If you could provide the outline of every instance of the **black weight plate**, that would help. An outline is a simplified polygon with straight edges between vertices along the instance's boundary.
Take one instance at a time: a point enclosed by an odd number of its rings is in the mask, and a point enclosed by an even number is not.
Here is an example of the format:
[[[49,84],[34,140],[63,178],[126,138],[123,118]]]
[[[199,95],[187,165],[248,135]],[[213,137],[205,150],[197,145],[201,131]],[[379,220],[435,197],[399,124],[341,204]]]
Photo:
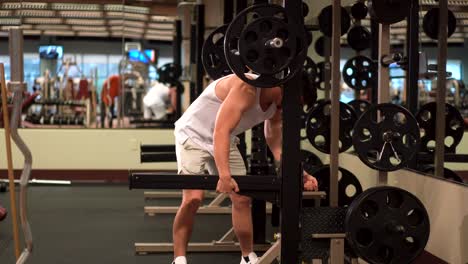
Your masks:
[[[313,171],[318,167],[324,166],[320,158],[315,154],[309,151],[305,150],[301,150],[301,159],[304,170],[308,172],[309,173]]]
[[[310,143],[318,150],[324,153],[330,154],[330,137],[331,117],[330,113],[331,109],[331,101],[324,101],[308,113],[306,124],[307,122],[306,129],[307,137]],[[340,145],[339,151],[343,152],[349,149],[352,145],[351,131],[357,119],[356,114],[351,106],[340,102],[340,131],[339,135]]]
[[[231,74],[232,72],[227,63],[224,53],[224,38],[228,25],[224,25],[214,30],[207,38],[204,43],[202,51],[202,62],[205,69],[207,73],[211,79],[215,80],[227,75]]]
[[[361,115],[369,109],[371,105],[368,101],[357,99],[347,103],[354,109],[356,113],[358,118],[360,118]]]
[[[357,255],[369,263],[375,263],[408,264],[413,262],[415,258],[422,253],[427,243],[430,232],[430,223],[428,214],[422,202],[414,195],[404,190],[393,187],[378,187],[369,189],[364,192],[356,198],[348,208],[345,220],[345,227],[347,240],[350,246]]]
[[[428,11],[425,15],[423,19],[423,29],[427,36],[433,39],[438,40],[439,20],[439,8],[432,8],[432,9]],[[451,10],[448,10],[448,37],[452,36],[456,29],[456,18],[454,14]]]
[[[244,10],[236,16],[227,29],[225,37],[224,51],[228,65],[235,74],[245,82],[255,87],[268,88],[275,87],[286,82],[296,75],[302,68],[307,51],[304,27],[295,27],[287,23],[288,19],[284,8],[278,5],[261,4],[259,5],[254,5]],[[274,51],[268,46],[264,45],[273,38],[278,38],[283,40],[283,48],[278,48]],[[246,76],[245,71],[247,65],[254,66],[253,71],[259,75],[256,79],[251,79]],[[277,58],[271,54],[279,54],[281,55]],[[250,18],[254,18],[253,22]],[[295,43],[293,48],[292,43]]]
[[[303,98],[303,104],[307,106],[307,109],[312,108],[315,103],[317,99],[317,90],[315,84],[315,82],[317,74],[317,66],[313,60],[309,57],[306,57],[306,59],[304,63],[304,69],[302,72],[302,90],[301,90]]]
[[[239,44],[239,52],[242,60],[248,68],[259,74],[276,74],[285,69],[291,62],[294,59],[296,46],[296,38],[292,36],[289,36],[288,24],[282,19],[274,17],[264,17],[253,20],[252,22],[245,26],[241,34]],[[268,41],[276,38],[279,38],[283,40],[283,46],[280,48],[266,48],[265,46]]]
[[[355,27],[351,28],[347,34],[347,41],[350,47],[355,50],[358,51],[362,51],[366,49],[370,48],[371,40],[371,35],[368,29],[362,26],[353,26]]]
[[[368,0],[368,7],[371,18],[377,22],[383,24],[393,24],[399,22],[403,20],[407,17],[411,2],[407,0],[393,0],[389,1],[375,0]]]
[[[318,38],[314,45],[315,51],[319,56],[324,57],[325,55],[325,38],[326,37],[322,36]]]
[[[416,118],[421,130],[421,139],[420,152],[434,152],[436,132],[436,122],[437,104],[434,102],[423,105],[417,113]],[[445,139],[451,138],[452,143],[448,146],[446,142],[444,152],[449,153],[456,153],[456,148],[462,140],[464,133],[464,120],[460,112],[456,108],[449,104],[446,105]]]
[[[325,68],[325,62],[318,62],[316,66],[317,71],[315,81],[315,86],[316,88],[321,90],[325,90],[325,73],[326,75]]]
[[[453,181],[461,183],[464,183],[463,179],[455,172],[447,168],[444,168],[444,179]],[[434,175],[435,171],[435,167],[432,165],[425,165],[421,170],[422,172]]]
[[[403,168],[412,157],[418,152],[420,139],[419,131],[419,127],[415,118],[410,112],[401,106],[386,103],[384,104],[374,105],[359,118],[354,127],[352,139],[354,148],[360,158],[367,166],[380,171],[394,171]],[[376,117],[380,117],[378,122]]]
[[[339,168],[338,193],[338,206],[343,207],[349,206],[356,197],[361,194],[363,190],[361,185],[359,181],[355,175],[349,171],[343,168]],[[306,171],[317,179],[318,185],[319,190],[327,193],[326,198],[321,200],[321,206],[329,206],[330,184],[330,166],[326,165],[315,170]]]
[[[326,36],[331,37],[332,37],[333,20],[332,15],[333,11],[332,13],[333,8],[330,4],[329,6],[325,7],[320,13],[318,18],[320,31]],[[347,10],[343,7],[341,7],[341,36],[343,36],[348,31],[351,24],[351,19]]]
[[[157,74],[158,72],[160,82],[167,83],[169,83],[179,79],[182,74],[182,69],[180,65],[173,63],[167,63],[157,69]]]
[[[367,15],[368,13],[368,9],[364,2],[356,2],[351,8],[351,14],[356,20],[360,20],[364,19]]]
[[[343,81],[351,88],[357,90],[362,90],[372,88],[373,78],[376,78],[376,72],[375,65],[369,57],[359,55],[352,58],[347,61],[344,66],[342,74],[343,76]]]

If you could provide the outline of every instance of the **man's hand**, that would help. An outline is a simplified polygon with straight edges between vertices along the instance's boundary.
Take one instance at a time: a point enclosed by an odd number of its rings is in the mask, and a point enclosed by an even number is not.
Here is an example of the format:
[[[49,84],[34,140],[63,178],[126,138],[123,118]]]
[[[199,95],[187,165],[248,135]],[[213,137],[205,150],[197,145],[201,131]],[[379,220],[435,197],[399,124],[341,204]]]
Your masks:
[[[239,192],[239,188],[237,182],[233,179],[230,177],[220,177],[220,178],[217,185],[216,191],[219,193],[226,193],[228,194],[233,192]]]
[[[305,171],[304,172],[303,180],[304,186],[304,190],[309,191],[318,191],[318,182],[316,179],[316,178],[309,174]]]

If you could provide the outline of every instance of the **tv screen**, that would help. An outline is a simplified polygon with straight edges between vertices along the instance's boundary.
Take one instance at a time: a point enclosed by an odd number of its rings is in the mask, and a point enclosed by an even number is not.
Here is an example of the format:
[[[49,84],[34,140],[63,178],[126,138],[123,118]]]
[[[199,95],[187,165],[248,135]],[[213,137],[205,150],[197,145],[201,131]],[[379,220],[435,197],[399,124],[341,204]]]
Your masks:
[[[142,51],[136,50],[130,50],[128,53],[129,60],[132,61],[136,61],[148,64],[149,63],[155,63],[156,61],[156,54],[155,50],[146,50]]]
[[[41,59],[61,59],[63,56],[63,46],[49,45],[45,46],[40,46],[39,49],[39,54]]]

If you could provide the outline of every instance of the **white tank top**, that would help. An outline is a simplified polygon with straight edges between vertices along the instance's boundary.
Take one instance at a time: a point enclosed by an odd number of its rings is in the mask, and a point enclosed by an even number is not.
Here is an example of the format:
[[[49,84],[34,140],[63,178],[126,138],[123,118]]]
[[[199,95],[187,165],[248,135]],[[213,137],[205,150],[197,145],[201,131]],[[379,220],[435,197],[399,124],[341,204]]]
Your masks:
[[[213,143],[213,135],[217,114],[223,101],[216,96],[215,87],[219,81],[230,76],[228,75],[211,83],[203,92],[189,107],[182,116],[175,124],[175,136],[177,143],[182,144],[189,138],[198,145],[213,154],[214,150]],[[231,132],[231,142],[234,142],[236,136],[269,119],[273,117],[277,109],[276,103],[271,104],[267,110],[263,111],[260,104],[260,92],[261,88],[256,88],[256,102],[248,111],[243,114],[239,123],[235,129]]]

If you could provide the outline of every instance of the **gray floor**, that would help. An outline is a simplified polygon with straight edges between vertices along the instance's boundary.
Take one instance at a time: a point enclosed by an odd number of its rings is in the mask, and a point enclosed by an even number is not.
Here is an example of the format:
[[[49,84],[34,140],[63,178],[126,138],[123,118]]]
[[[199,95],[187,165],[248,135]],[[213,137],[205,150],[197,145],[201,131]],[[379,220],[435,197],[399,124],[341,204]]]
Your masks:
[[[29,211],[32,231],[34,238],[34,252],[28,264],[58,263],[62,264],[105,263],[152,263],[159,264],[170,263],[172,259],[172,254],[157,254],[142,256],[135,256],[133,242],[169,242],[171,238],[171,228],[173,215],[149,217],[144,215],[143,210],[145,204],[142,190],[129,191],[127,187],[123,185],[103,186],[84,185],[69,187],[32,186],[29,193]],[[208,216],[198,215],[196,222],[192,242],[208,242],[222,236],[231,226],[230,215],[220,216]],[[14,263],[12,235],[10,217],[0,223],[0,263]],[[189,264],[206,263],[239,263],[240,254],[199,253],[189,255]],[[161,205],[175,205],[180,201],[176,199],[166,199],[151,202],[146,204]],[[0,193],[0,204],[9,209],[9,193]]]

